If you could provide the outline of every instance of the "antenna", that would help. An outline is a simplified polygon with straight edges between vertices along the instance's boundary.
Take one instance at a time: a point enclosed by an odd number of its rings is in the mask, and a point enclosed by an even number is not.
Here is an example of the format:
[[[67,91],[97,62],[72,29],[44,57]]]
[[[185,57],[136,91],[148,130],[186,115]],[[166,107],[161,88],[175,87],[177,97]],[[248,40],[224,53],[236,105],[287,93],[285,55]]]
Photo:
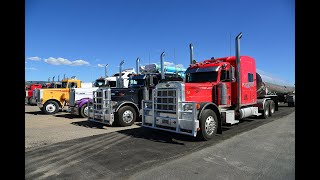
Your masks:
[[[229,41],[230,49],[230,57],[231,55],[231,32],[229,32],[229,37],[230,35],[229,39],[230,43]]]
[[[150,63],[150,49],[149,51],[149,65]]]
[[[175,70],[176,73],[177,71],[177,66],[176,68],[177,65],[175,57],[175,47],[174,49],[174,62],[175,66],[174,64]]]

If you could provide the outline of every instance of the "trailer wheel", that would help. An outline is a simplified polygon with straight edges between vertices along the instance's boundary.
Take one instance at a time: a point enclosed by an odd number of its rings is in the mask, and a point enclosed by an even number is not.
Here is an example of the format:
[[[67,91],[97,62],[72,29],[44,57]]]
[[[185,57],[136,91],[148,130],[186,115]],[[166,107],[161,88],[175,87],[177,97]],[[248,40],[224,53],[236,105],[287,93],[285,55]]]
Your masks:
[[[266,101],[264,104],[262,116],[263,119],[267,119],[269,116],[269,111],[270,113],[269,106],[270,108],[269,104],[269,101]]]
[[[57,102],[51,100],[49,101],[48,101],[44,104],[43,108],[43,112],[46,114],[54,114],[58,112],[59,110],[59,106]]]
[[[136,116],[136,111],[130,106],[124,106],[120,108],[116,116],[116,120],[118,125],[123,127],[126,126],[130,126],[135,122],[137,115]]]
[[[80,109],[80,116],[84,118],[88,117],[88,109],[89,109],[87,104],[84,104]]]
[[[202,113],[201,117],[200,118],[200,131],[198,134],[199,139],[204,140],[209,140],[213,138],[217,132],[218,124],[217,117],[214,111],[209,109],[205,109]]]
[[[275,105],[274,101],[269,101],[269,116],[272,116],[274,114],[275,110]]]

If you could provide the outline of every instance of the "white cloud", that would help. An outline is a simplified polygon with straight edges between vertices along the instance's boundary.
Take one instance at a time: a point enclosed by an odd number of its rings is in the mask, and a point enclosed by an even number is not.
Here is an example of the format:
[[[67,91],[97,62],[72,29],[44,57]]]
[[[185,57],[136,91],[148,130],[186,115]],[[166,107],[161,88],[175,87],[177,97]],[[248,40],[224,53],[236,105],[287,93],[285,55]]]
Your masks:
[[[97,64],[98,67],[104,67],[104,65],[102,64]]]
[[[88,65],[90,65],[90,63],[86,61],[82,60],[76,60],[71,62],[73,63],[70,65],[75,66]]]
[[[67,59],[61,58],[62,57],[56,58],[51,57],[49,58],[44,60],[46,63],[54,65],[67,65],[74,66],[89,65],[90,63],[86,61],[82,60],[79,60],[71,61]]]
[[[36,56],[27,58],[29,60],[36,61],[40,61],[42,59],[39,57]]]
[[[25,70],[39,70],[37,68],[31,67],[29,68],[25,67]]]
[[[176,65],[172,62],[166,62],[165,60],[164,65],[166,66],[170,66],[180,68],[184,68],[183,64],[178,64]]]

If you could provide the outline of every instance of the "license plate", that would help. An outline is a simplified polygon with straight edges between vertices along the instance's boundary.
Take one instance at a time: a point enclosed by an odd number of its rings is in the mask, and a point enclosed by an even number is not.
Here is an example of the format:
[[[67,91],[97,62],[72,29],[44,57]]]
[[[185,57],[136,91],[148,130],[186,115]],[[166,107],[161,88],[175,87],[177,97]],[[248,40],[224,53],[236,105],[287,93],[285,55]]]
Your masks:
[[[169,120],[163,119],[162,122],[164,124],[169,124]]]

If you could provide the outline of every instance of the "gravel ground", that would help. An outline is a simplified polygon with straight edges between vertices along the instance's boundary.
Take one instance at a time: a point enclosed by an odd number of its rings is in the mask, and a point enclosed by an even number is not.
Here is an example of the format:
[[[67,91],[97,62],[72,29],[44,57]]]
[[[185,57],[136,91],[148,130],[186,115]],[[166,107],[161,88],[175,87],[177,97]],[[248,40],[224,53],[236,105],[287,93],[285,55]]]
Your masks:
[[[51,144],[64,141],[101,134],[127,129],[138,128],[138,122],[131,126],[127,127],[120,127],[102,126],[101,124],[97,123],[88,122],[86,118],[81,118],[66,112],[60,112],[54,115],[47,115],[43,114],[37,106],[33,106],[25,105],[25,149],[29,150],[35,147],[45,146]]]

